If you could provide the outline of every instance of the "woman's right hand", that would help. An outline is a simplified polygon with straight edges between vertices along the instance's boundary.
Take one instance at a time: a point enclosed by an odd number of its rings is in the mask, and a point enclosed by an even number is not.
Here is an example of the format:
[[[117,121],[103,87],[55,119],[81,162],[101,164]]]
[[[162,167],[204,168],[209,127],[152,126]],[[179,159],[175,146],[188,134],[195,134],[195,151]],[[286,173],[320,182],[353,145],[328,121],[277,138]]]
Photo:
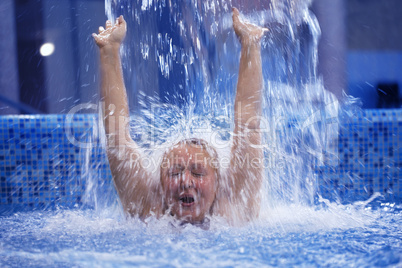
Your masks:
[[[233,25],[235,32],[239,39],[241,43],[241,44],[246,45],[254,43],[259,43],[265,32],[269,31],[268,30],[267,28],[260,27],[256,25],[242,21],[240,18],[240,13],[237,8],[232,8],[233,13],[232,17],[233,21]]]
[[[99,27],[99,34],[97,34],[93,33],[92,35],[96,43],[99,47],[100,48],[109,47],[120,47],[120,45],[124,39],[126,35],[127,27],[126,22],[123,17],[124,16],[120,16],[116,21],[115,25],[113,26],[111,21],[106,21],[106,30],[103,26]]]

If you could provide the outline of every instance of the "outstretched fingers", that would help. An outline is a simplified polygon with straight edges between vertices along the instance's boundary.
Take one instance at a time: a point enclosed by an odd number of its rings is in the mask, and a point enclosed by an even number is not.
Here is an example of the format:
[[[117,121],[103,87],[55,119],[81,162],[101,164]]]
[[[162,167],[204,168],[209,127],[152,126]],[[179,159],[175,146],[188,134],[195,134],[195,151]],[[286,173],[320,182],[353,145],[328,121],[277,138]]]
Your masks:
[[[124,28],[126,27],[126,21],[125,21],[123,16],[121,14],[116,20],[116,25],[121,26]]]
[[[99,44],[100,38],[97,34],[93,33],[92,36],[97,44],[98,42]]]
[[[107,45],[116,44],[120,45],[124,38],[125,38],[127,27],[126,23],[122,15],[115,20],[114,26],[112,22],[113,21],[108,20],[106,21],[105,28],[101,26],[101,27],[98,28],[98,33],[96,34],[92,34],[93,37],[95,41],[99,47],[102,47]]]
[[[117,19],[116,17],[115,24],[115,25],[119,25],[123,23],[124,21],[122,14],[121,17],[120,15]]]
[[[233,16],[232,14],[233,20],[239,21],[239,17],[240,13],[238,9],[234,7],[232,8]]]
[[[265,34],[270,30],[268,28],[264,28],[260,27],[258,28],[259,32],[259,35],[257,35],[258,38],[262,38],[264,35]]]
[[[106,29],[108,29],[112,27],[112,22],[109,20],[107,20],[106,23]]]
[[[232,8],[232,13],[233,11],[232,16],[233,24],[235,28],[236,31],[242,23],[240,20],[240,13],[238,9],[236,8]]]

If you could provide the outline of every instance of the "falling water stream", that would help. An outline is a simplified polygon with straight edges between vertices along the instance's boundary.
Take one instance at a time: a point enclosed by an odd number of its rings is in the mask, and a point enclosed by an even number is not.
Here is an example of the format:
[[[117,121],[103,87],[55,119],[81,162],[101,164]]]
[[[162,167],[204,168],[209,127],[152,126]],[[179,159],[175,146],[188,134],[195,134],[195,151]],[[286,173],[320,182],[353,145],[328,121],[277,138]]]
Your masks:
[[[180,3],[165,1],[124,1],[105,1],[108,18],[113,21],[121,14],[126,18],[128,25],[128,34],[121,52],[124,72],[133,114],[132,123],[132,134],[141,145],[157,155],[163,147],[186,138],[199,136],[216,147],[224,158],[230,150],[230,140],[233,127],[233,111],[240,53],[240,44],[232,28],[232,7],[236,5],[243,14],[243,19],[268,28],[270,32],[262,39],[262,51],[264,84],[263,115],[261,126],[263,132],[264,162],[266,169],[264,207],[283,203],[312,204],[316,198],[317,188],[314,167],[322,165],[337,165],[338,111],[341,105],[336,97],[323,88],[322,82],[316,73],[317,61],[317,49],[320,30],[317,20],[308,8],[311,1],[276,1],[256,7],[241,2],[223,1],[187,1]]]
[[[262,51],[264,86],[263,112],[265,177],[260,219],[241,227],[231,227],[218,217],[211,219],[211,228],[206,231],[194,226],[175,227],[166,219],[148,218],[145,222],[135,218],[128,219],[124,216],[116,194],[112,188],[106,193],[99,190],[98,174],[87,164],[85,175],[88,184],[85,200],[90,209],[22,212],[0,218],[1,224],[0,250],[1,264],[12,265],[116,267],[137,265],[222,267],[241,266],[364,266],[399,266],[402,254],[401,206],[390,203],[376,202],[376,198],[361,203],[343,204],[324,199],[319,195],[317,177],[314,171],[319,166],[338,166],[337,141],[342,113],[349,98],[341,101],[325,90],[317,72],[317,47],[321,30],[316,19],[309,9],[310,0],[271,0],[254,7],[246,1],[193,0],[179,1],[155,0],[106,0],[106,16],[113,21],[120,15],[124,15],[128,25],[128,33],[121,52],[125,79],[132,114],[131,127],[132,136],[144,149],[145,154],[158,159],[161,149],[183,138],[200,137],[216,145],[229,143],[233,126],[233,105],[238,72],[240,45],[232,28],[231,8],[236,5],[244,19],[270,29],[262,41]],[[227,146],[218,147],[218,154],[222,159],[228,152]],[[88,163],[89,153],[82,149],[83,163]]]

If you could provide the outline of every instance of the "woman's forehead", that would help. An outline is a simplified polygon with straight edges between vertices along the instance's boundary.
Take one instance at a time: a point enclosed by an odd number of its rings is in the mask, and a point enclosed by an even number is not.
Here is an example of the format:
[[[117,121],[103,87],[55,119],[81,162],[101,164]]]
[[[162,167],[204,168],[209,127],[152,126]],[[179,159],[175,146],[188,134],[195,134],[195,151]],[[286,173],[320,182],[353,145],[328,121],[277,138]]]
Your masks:
[[[183,160],[189,159],[193,160],[197,162],[200,161],[204,161],[205,158],[210,158],[210,156],[206,150],[202,147],[197,147],[189,145],[181,145],[173,148],[166,154],[165,159],[172,160],[177,160],[179,161],[185,159]]]

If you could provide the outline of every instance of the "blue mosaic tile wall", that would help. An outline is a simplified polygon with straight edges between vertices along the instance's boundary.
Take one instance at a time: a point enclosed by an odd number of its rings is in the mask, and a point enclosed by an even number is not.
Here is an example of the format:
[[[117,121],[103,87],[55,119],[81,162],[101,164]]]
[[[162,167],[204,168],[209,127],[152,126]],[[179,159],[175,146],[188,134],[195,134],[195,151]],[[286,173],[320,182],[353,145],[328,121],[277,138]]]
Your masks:
[[[70,208],[88,203],[86,192],[95,188],[99,191],[107,192],[113,189],[111,176],[105,152],[97,136],[96,116],[81,114],[70,118],[65,115],[25,116],[0,116],[0,207],[9,206],[19,206],[31,208],[41,208],[51,206],[58,206]],[[349,202],[355,200],[364,200],[370,197],[373,193],[378,192],[391,202],[401,200],[402,160],[402,110],[365,110],[357,117],[342,123],[338,142],[339,164],[335,166],[316,167],[320,194],[325,198]],[[78,141],[91,144],[88,150],[82,150],[76,145]]]
[[[64,115],[36,116],[0,116],[0,206],[7,205],[30,207],[38,208],[51,206],[72,207],[82,205],[89,177],[109,183],[96,183],[110,188],[111,176],[105,153],[99,144],[99,139],[94,139],[93,130],[95,115],[76,115],[72,118],[68,118]],[[82,150],[74,144],[78,142],[91,142],[94,146],[89,150]],[[83,168],[87,164],[89,168]]]
[[[338,146],[339,164],[334,167],[329,166],[317,168],[318,179],[320,191],[323,197],[333,200],[334,199],[344,202],[356,200],[366,200],[375,193],[381,194],[383,199],[390,202],[400,202],[402,199],[402,123],[402,109],[395,109],[393,110],[364,110],[356,117],[354,117],[346,122],[342,122],[339,135]]]

